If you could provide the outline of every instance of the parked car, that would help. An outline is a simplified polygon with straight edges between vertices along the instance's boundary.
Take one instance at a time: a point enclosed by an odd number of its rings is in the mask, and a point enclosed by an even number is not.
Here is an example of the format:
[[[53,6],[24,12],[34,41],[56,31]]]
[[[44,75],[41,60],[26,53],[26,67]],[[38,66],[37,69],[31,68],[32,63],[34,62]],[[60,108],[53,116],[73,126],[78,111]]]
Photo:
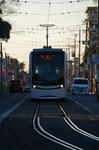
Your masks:
[[[88,90],[89,86],[89,83],[87,79],[85,78],[74,78],[72,86],[72,92],[73,96],[75,94],[84,94],[88,95],[89,93],[89,88]]]
[[[96,85],[96,93],[97,101],[99,101],[99,82],[97,82]]]
[[[23,92],[23,85],[21,80],[11,80],[9,83],[9,91],[10,93],[17,92]]]
[[[29,86],[25,86],[23,89],[24,94],[25,93],[29,93],[30,91],[30,87]]]

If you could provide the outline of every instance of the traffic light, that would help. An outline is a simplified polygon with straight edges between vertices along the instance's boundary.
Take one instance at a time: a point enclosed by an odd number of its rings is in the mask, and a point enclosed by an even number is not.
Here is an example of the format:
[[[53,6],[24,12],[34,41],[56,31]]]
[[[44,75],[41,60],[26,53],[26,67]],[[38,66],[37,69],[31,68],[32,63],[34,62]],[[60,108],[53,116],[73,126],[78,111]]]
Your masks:
[[[25,68],[25,64],[24,63],[20,63],[20,69],[24,69]]]
[[[25,68],[25,64],[23,62],[23,68]]]

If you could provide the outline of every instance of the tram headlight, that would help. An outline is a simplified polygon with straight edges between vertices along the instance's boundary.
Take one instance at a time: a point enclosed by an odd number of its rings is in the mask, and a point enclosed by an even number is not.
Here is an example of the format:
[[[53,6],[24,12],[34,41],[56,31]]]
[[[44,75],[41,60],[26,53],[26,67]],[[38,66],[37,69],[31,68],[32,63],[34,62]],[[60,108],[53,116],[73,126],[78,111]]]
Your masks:
[[[36,85],[33,85],[33,88],[36,88]]]
[[[61,85],[60,84],[60,88],[63,88],[65,86]]]

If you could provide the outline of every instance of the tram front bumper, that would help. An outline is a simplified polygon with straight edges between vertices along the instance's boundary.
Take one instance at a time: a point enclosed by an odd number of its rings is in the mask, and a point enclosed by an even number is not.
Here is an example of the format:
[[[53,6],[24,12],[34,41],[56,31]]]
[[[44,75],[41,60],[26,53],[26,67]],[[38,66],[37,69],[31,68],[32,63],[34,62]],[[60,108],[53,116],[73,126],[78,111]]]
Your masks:
[[[42,99],[56,99],[65,98],[66,96],[66,92],[64,88],[55,89],[51,90],[52,89],[48,90],[47,89],[45,90],[40,89],[32,88],[30,94],[31,92],[31,98]]]

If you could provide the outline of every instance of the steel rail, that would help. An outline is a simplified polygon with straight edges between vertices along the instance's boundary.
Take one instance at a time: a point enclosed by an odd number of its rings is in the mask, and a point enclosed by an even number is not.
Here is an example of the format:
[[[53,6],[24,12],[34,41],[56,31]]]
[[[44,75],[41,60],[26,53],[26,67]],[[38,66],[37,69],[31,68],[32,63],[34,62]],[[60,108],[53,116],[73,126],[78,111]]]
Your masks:
[[[56,143],[69,149],[74,150],[83,150],[83,149],[69,143],[58,138],[47,132],[41,127],[40,122],[40,117],[38,117],[39,105],[38,103],[37,107],[33,120],[33,126],[37,133],[46,138],[54,142],[55,143]]]
[[[62,145],[68,147],[66,146],[70,146],[68,148],[72,149],[75,150],[73,149],[78,150],[83,150],[83,149],[76,146],[67,142],[60,139],[47,132],[41,127],[40,122],[40,117],[38,117],[38,125],[42,132],[43,132],[47,135],[56,140],[62,143]],[[60,144],[60,143],[59,142],[59,144]]]
[[[75,124],[74,124],[70,118],[66,115],[66,113],[60,104],[58,104],[59,108],[60,108],[62,113],[63,113],[65,117],[63,117],[63,118],[68,125],[74,130],[79,133],[85,136],[90,138],[99,142],[99,137],[98,137],[87,132],[81,129]]]

